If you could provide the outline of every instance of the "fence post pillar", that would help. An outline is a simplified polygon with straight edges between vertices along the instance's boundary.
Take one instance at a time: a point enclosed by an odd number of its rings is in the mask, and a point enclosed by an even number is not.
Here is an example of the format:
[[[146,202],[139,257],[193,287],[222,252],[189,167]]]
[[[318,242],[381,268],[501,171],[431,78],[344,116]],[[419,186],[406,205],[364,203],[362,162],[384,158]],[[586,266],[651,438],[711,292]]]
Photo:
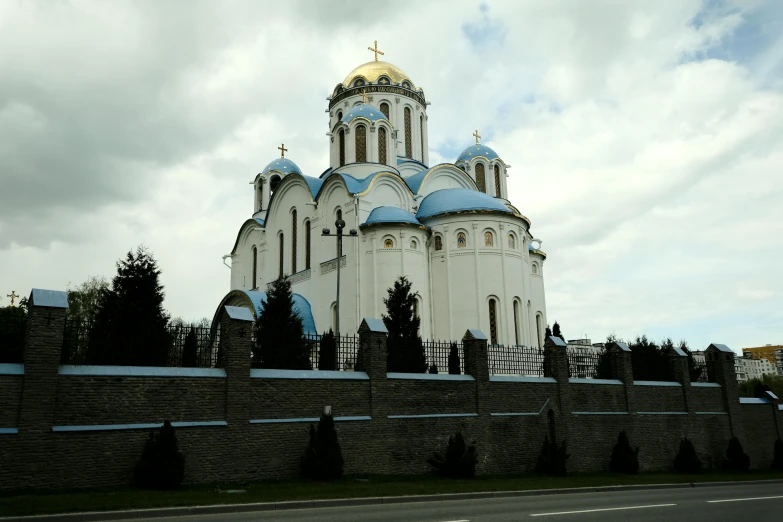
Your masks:
[[[227,424],[227,437],[230,456],[226,455],[240,470],[239,476],[233,472],[225,478],[245,478],[250,474],[249,467],[252,460],[247,452],[246,437],[250,428],[249,422],[250,418],[249,403],[251,392],[251,379],[250,374],[252,343],[252,330],[254,319],[249,309],[243,307],[225,306],[219,323],[220,333],[219,358],[226,373],[225,415]],[[230,470],[231,466],[226,466],[226,471]]]
[[[570,398],[568,394],[569,376],[569,364],[566,343],[558,337],[549,336],[545,339],[544,346],[544,373],[545,377],[552,377],[557,381],[558,393],[558,408],[561,414],[570,414],[571,411]]]
[[[675,380],[681,384],[685,406],[685,410],[691,415],[695,414],[691,397],[692,389],[687,355],[681,348],[675,347],[669,351],[668,354],[673,376]]]
[[[474,377],[476,384],[476,412],[481,416],[489,413],[489,382],[488,355],[487,351],[488,339],[484,333],[477,329],[468,329],[463,337],[464,361],[465,374]]]
[[[632,352],[625,342],[611,342],[606,347],[612,355],[613,369],[613,376],[624,384],[626,404],[626,410],[629,414],[633,413],[633,380]]]
[[[384,387],[387,380],[387,341],[388,331],[383,321],[379,319],[363,318],[358,331],[359,335],[359,345],[355,370],[366,372],[370,380],[370,415],[373,419],[376,415],[381,415],[384,422],[388,411],[385,406]]]
[[[744,426],[742,422],[741,411],[735,368],[735,353],[728,346],[721,344],[711,344],[705,351],[705,358],[707,362],[708,372],[711,381],[717,382],[721,387],[724,405],[729,416],[731,434],[744,442],[745,438]]]

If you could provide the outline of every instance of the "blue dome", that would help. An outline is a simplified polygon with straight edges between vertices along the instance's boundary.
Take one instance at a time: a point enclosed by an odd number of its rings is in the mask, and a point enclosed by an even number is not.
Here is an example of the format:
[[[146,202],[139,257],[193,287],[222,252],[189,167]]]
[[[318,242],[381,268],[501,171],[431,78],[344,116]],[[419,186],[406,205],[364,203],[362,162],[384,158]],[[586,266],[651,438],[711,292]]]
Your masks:
[[[382,119],[387,120],[386,116],[377,108],[370,105],[360,104],[347,110],[341,121],[346,124],[357,118],[364,118],[372,122],[374,122]]]
[[[421,226],[421,223],[409,212],[397,207],[385,206],[374,208],[363,225],[367,225],[383,223],[393,223],[397,224],[402,223]]]
[[[481,192],[463,188],[453,188],[437,190],[429,194],[421,202],[416,217],[421,219],[452,212],[471,211],[487,211],[508,214],[514,213],[500,200]]]
[[[482,144],[478,145],[473,145],[465,149],[458,158],[457,161],[469,161],[476,157],[483,157],[490,161],[500,158],[494,150],[487,146]]]
[[[284,174],[288,174],[294,172],[302,174],[301,170],[294,162],[287,158],[278,158],[269,163],[263,170],[261,174],[266,174],[270,171],[278,171]]]

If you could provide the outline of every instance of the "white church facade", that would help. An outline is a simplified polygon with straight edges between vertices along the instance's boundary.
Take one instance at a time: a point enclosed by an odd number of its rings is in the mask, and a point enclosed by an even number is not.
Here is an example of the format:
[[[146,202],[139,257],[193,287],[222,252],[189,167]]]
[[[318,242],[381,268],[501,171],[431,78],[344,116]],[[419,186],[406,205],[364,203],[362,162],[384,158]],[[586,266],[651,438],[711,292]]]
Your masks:
[[[341,269],[339,331],[355,333],[363,317],[380,317],[385,312],[384,297],[398,276],[406,275],[419,295],[416,311],[420,318],[422,339],[460,339],[467,328],[478,328],[487,333],[491,343],[541,346],[547,320],[543,277],[544,253],[530,231],[530,221],[509,201],[506,182],[508,166],[493,149],[474,141],[453,163],[430,165],[428,150],[428,120],[425,94],[399,67],[377,59],[355,68],[328,98],[330,165],[320,176],[308,176],[287,156],[273,160],[253,180],[253,214],[241,226],[230,254],[230,292],[221,304],[246,305],[258,314],[267,285],[280,276],[290,278],[298,310],[309,333],[321,333],[336,326],[337,262]],[[322,229],[329,228],[334,235],[336,219],[344,220],[343,256],[338,260],[335,236],[322,236]]]

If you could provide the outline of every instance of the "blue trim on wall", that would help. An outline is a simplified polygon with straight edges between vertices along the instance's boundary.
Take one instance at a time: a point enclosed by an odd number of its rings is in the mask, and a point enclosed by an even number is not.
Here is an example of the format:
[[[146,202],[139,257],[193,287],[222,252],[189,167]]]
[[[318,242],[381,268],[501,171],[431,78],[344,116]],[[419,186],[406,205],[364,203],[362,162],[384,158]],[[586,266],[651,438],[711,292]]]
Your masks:
[[[369,380],[368,376],[365,372],[343,371],[305,370],[288,370],[266,369],[250,369],[250,378],[281,379],[295,379],[348,380]]]
[[[253,419],[248,422],[251,424],[268,424],[291,423],[319,422],[317,421],[321,420],[317,417],[313,417],[309,418],[295,418],[273,419]],[[369,416],[343,416],[341,417],[334,417],[334,422],[357,421],[369,421],[373,419]]]
[[[52,426],[52,432],[77,432],[100,431],[135,430],[136,429],[154,429],[163,427],[163,423],[140,423],[136,424],[119,424],[97,425],[72,425]],[[196,427],[221,426],[227,426],[227,421],[202,421],[198,422],[173,422],[171,423],[174,428]]]
[[[598,379],[576,378],[569,378],[569,383],[582,384],[612,385],[623,385],[622,381],[615,379]]]
[[[541,414],[537,412],[519,412],[517,413],[490,413],[490,416],[497,417],[504,417],[525,416],[538,416]]]
[[[770,400],[762,398],[761,398],[740,397],[739,400],[740,404],[770,404]]]
[[[530,376],[508,375],[489,375],[489,382],[511,382],[534,383],[558,383],[553,377],[534,377]]]
[[[387,375],[387,379],[403,380],[429,380],[452,381],[475,381],[474,377],[470,375],[435,374],[415,373],[409,373],[389,372]]]
[[[0,434],[18,434],[18,428],[0,428]]]
[[[682,387],[681,383],[677,382],[669,381],[634,381],[633,385],[646,386],[652,386],[673,387]]]
[[[700,415],[726,415],[729,413],[725,412],[694,412],[695,414]]]
[[[214,378],[226,378],[226,373],[224,369],[220,368],[190,368],[166,367],[120,366],[79,365],[60,365],[58,373],[60,375],[101,376],[155,377],[181,377]]]
[[[691,382],[691,386],[694,387],[713,387],[720,388],[721,386],[720,384],[711,382]]]
[[[641,415],[688,415],[688,412],[636,412],[636,414]]]
[[[779,404],[778,406],[778,410],[783,410],[783,405]]]
[[[445,418],[468,417],[476,417],[479,415],[476,413],[454,413],[452,414],[434,414],[412,415],[388,415],[387,418],[390,419],[404,419],[427,418]]]
[[[576,415],[627,415],[630,413],[626,412],[571,412],[571,414]]]
[[[0,375],[24,375],[24,364],[4,363],[0,365]]]

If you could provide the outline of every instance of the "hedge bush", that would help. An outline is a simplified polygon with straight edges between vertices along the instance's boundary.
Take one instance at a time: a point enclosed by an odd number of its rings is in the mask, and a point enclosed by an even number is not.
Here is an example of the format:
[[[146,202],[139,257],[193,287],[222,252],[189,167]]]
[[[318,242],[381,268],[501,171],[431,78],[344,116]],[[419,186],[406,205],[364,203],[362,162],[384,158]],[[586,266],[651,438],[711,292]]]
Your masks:
[[[775,441],[774,448],[774,453],[773,460],[771,465],[772,469],[783,471],[783,441],[779,438]]]
[[[741,443],[737,437],[732,437],[729,441],[726,453],[726,459],[724,462],[724,469],[730,471],[748,471],[750,467],[750,459],[743,449]]]
[[[679,450],[674,462],[674,468],[677,472],[684,473],[701,473],[703,470],[703,466],[691,441],[687,438],[683,438],[680,443]]]
[[[134,484],[138,487],[148,489],[176,489],[182,484],[184,477],[184,455],[179,452],[174,429],[169,421],[165,421],[160,431],[157,434],[152,430],[145,444],[141,457],[134,470]]]
[[[556,440],[551,441],[546,436],[535,468],[535,472],[544,474],[561,476],[566,474],[566,461],[570,456],[567,452],[566,440],[564,440],[561,445],[557,444]]]
[[[610,471],[618,473],[624,473],[633,474],[638,472],[639,468],[638,456],[639,448],[633,449],[627,436],[623,429],[618,436],[618,440],[612,451],[610,463]]]
[[[332,415],[323,414],[320,418],[317,429],[314,425],[310,425],[309,443],[301,462],[301,474],[306,478],[317,480],[332,480],[341,478],[343,474],[343,459],[339,442]]]
[[[478,460],[475,445],[467,446],[461,432],[457,432],[454,436],[450,436],[445,456],[436,453],[427,461],[434,469],[436,473],[452,478],[473,478],[475,475],[475,468]]]

